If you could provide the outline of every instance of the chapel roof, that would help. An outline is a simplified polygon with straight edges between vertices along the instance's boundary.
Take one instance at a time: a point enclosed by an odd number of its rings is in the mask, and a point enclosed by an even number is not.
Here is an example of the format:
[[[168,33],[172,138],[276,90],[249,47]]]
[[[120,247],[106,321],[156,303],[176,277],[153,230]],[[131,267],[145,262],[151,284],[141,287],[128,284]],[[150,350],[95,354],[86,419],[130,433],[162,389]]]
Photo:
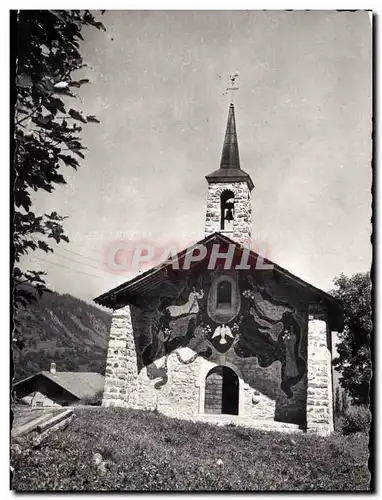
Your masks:
[[[160,286],[163,283],[170,280],[179,278],[183,275],[188,274],[195,268],[200,268],[201,263],[209,257],[207,256],[199,262],[191,263],[190,270],[182,271],[182,264],[186,255],[194,250],[195,246],[204,245],[211,248],[214,243],[221,243],[224,245],[232,244],[236,246],[236,251],[240,259],[245,247],[227,237],[227,236],[217,232],[207,236],[195,244],[178,253],[173,259],[178,261],[180,269],[179,271],[173,271],[171,262],[167,261],[144,272],[101,295],[93,299],[97,304],[114,309],[120,308],[134,302],[135,298],[146,294]],[[335,310],[339,310],[340,306],[339,301],[329,294],[296,276],[287,270],[276,264],[270,260],[261,256],[250,249],[248,263],[256,264],[259,258],[264,265],[268,264],[272,266],[272,272],[277,276],[283,276],[298,286],[303,288],[316,303],[324,303]]]
[[[34,377],[41,376],[47,378],[77,398],[81,399],[92,396],[103,390],[104,386],[104,375],[94,372],[71,372],[57,371],[55,374],[48,371],[41,371],[14,384],[15,389],[22,384],[33,379]]]

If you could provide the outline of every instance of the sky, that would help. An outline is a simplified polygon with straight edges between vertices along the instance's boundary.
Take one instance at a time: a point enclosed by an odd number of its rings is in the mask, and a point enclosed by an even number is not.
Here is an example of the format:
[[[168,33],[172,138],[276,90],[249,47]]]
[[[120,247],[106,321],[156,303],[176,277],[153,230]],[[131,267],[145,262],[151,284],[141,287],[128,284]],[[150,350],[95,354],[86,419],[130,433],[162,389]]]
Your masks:
[[[71,243],[54,246],[55,254],[34,253],[22,263],[30,268],[47,270],[47,283],[57,292],[68,293],[87,301],[132,277],[137,271],[118,272],[110,267],[110,255],[129,241],[152,242],[160,248],[174,242],[180,249],[203,238],[207,190],[206,175],[219,168],[229,103],[226,91],[231,73],[238,71],[239,90],[235,96],[236,123],[242,169],[249,173],[255,185],[252,195],[253,244],[266,248],[266,257],[308,282],[324,290],[331,290],[335,275],[368,271],[371,265],[371,225],[372,89],[371,26],[367,12],[304,11],[108,11],[101,18],[107,30],[85,29],[81,52],[89,67],[80,74],[92,82],[81,88],[79,101],[73,104],[87,114],[94,114],[102,123],[83,125],[82,138],[88,150],[79,170],[64,169],[67,185],[58,187],[53,194],[37,193],[34,199],[36,212],[56,211],[68,217],[64,225]]]

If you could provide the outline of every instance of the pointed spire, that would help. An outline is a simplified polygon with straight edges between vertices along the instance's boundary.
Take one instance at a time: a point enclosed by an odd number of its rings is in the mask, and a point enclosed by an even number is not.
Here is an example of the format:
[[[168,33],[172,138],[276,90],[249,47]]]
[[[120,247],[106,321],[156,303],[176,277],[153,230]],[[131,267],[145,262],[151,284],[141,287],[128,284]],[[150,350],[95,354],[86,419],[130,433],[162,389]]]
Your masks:
[[[221,169],[240,169],[240,162],[238,144],[236,130],[234,106],[231,102],[229,109],[227,124],[221,159],[220,166]]]
[[[238,143],[236,129],[234,106],[232,102],[229,107],[228,118],[220,165],[219,169],[206,176],[208,183],[231,182],[247,182],[250,190],[254,188],[253,182],[250,176],[245,171],[241,170],[240,163]]]

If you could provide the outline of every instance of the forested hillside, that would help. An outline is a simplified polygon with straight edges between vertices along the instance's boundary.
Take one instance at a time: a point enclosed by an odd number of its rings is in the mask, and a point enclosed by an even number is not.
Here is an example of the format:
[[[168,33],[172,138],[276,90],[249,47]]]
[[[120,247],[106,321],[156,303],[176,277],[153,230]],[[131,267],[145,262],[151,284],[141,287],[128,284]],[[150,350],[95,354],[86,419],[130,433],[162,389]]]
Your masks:
[[[47,292],[37,302],[20,311],[17,316],[21,324],[20,328],[25,346],[21,351],[14,349],[15,375],[15,381],[43,370],[48,370],[51,362],[55,361],[58,371],[94,371],[104,374],[106,362],[107,345],[108,335],[111,319],[111,314],[102,310],[70,295]]]

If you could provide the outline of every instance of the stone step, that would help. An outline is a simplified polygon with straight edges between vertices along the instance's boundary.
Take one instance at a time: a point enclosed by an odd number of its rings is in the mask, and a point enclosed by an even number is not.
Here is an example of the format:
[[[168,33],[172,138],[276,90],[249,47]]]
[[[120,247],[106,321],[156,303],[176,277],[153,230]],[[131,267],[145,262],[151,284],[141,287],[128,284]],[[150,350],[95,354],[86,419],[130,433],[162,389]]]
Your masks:
[[[218,425],[232,425],[262,430],[268,430],[284,432],[303,432],[299,425],[290,423],[279,422],[271,420],[257,420],[247,416],[223,415],[202,414],[192,417],[192,420],[215,424]]]

